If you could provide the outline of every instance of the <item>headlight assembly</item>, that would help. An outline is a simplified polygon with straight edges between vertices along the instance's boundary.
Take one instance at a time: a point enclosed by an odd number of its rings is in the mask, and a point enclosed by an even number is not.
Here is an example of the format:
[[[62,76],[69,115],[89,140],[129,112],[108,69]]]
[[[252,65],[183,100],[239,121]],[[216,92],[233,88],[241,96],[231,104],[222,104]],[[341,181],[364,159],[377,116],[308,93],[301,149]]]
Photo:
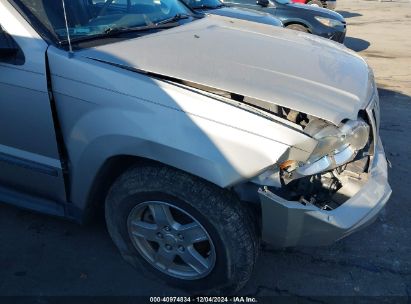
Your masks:
[[[331,27],[343,26],[343,23],[337,20],[328,18],[320,17],[318,16],[313,17],[322,24],[326,26]]]
[[[369,125],[359,117],[357,120],[349,120],[343,123],[338,127],[330,124],[322,120],[318,119],[311,121],[307,126],[304,131],[319,142],[307,161],[298,165],[293,171],[299,176],[306,176],[315,174],[338,167],[352,160],[360,149],[364,148],[368,141],[370,129]],[[284,165],[286,162],[279,166],[283,169],[287,167],[289,172],[289,166]]]

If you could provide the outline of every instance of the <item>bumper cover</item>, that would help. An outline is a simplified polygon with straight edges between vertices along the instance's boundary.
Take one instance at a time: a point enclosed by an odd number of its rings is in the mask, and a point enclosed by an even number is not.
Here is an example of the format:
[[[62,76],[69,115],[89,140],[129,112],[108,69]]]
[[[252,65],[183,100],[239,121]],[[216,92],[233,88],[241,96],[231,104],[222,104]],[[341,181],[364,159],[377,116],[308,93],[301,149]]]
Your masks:
[[[344,28],[344,30],[333,33],[329,38],[330,39],[337,42],[341,43],[345,43],[344,42],[346,35],[346,28]]]
[[[358,192],[339,207],[331,211],[322,210],[314,205],[309,205],[305,206],[298,202],[294,201],[288,201],[266,190],[260,190],[259,193],[262,209],[262,217],[263,221],[262,234],[263,241],[278,247],[303,246],[316,246],[327,245],[352,233],[364,227],[373,222],[388,200],[392,192],[387,179],[387,163],[381,141],[379,141],[373,161],[373,165],[370,171],[368,179],[364,185]]]

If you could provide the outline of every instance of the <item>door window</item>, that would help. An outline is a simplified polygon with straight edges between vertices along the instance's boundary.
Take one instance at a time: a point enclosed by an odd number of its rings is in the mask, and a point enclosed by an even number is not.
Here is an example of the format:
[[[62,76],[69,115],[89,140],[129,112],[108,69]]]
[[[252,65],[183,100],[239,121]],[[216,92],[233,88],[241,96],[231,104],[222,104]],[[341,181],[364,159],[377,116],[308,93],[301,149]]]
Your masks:
[[[16,65],[23,65],[24,63],[24,56],[22,51],[18,45],[10,35],[6,32],[3,29],[0,24],[0,62],[5,63]]]

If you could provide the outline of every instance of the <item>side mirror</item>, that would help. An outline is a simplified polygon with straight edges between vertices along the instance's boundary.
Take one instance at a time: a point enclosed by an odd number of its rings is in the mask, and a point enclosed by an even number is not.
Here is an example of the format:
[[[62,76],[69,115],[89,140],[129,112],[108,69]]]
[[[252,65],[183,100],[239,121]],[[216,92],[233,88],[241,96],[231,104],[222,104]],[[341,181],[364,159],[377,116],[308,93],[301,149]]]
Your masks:
[[[0,27],[0,59],[9,58],[16,56],[19,50],[15,43],[13,43],[13,41],[11,37],[4,31]]]
[[[270,3],[269,0],[256,0],[256,4],[261,6],[264,7],[268,7]]]

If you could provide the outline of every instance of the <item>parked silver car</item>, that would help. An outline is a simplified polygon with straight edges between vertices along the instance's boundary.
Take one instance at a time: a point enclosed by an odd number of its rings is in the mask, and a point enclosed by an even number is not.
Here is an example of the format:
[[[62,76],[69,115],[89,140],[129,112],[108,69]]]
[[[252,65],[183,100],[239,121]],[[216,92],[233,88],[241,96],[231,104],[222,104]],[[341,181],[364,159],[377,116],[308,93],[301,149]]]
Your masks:
[[[362,59],[344,47],[308,34],[284,30],[272,26],[219,16],[196,15],[178,0],[0,0],[0,200],[25,208],[81,221],[92,215],[99,206],[104,206],[108,230],[123,257],[140,269],[146,269],[173,285],[194,292],[232,293],[244,286],[252,273],[262,240],[277,246],[320,245],[328,244],[372,222],[388,200],[391,190],[387,182],[387,165],[379,134],[379,101],[372,72]]]

